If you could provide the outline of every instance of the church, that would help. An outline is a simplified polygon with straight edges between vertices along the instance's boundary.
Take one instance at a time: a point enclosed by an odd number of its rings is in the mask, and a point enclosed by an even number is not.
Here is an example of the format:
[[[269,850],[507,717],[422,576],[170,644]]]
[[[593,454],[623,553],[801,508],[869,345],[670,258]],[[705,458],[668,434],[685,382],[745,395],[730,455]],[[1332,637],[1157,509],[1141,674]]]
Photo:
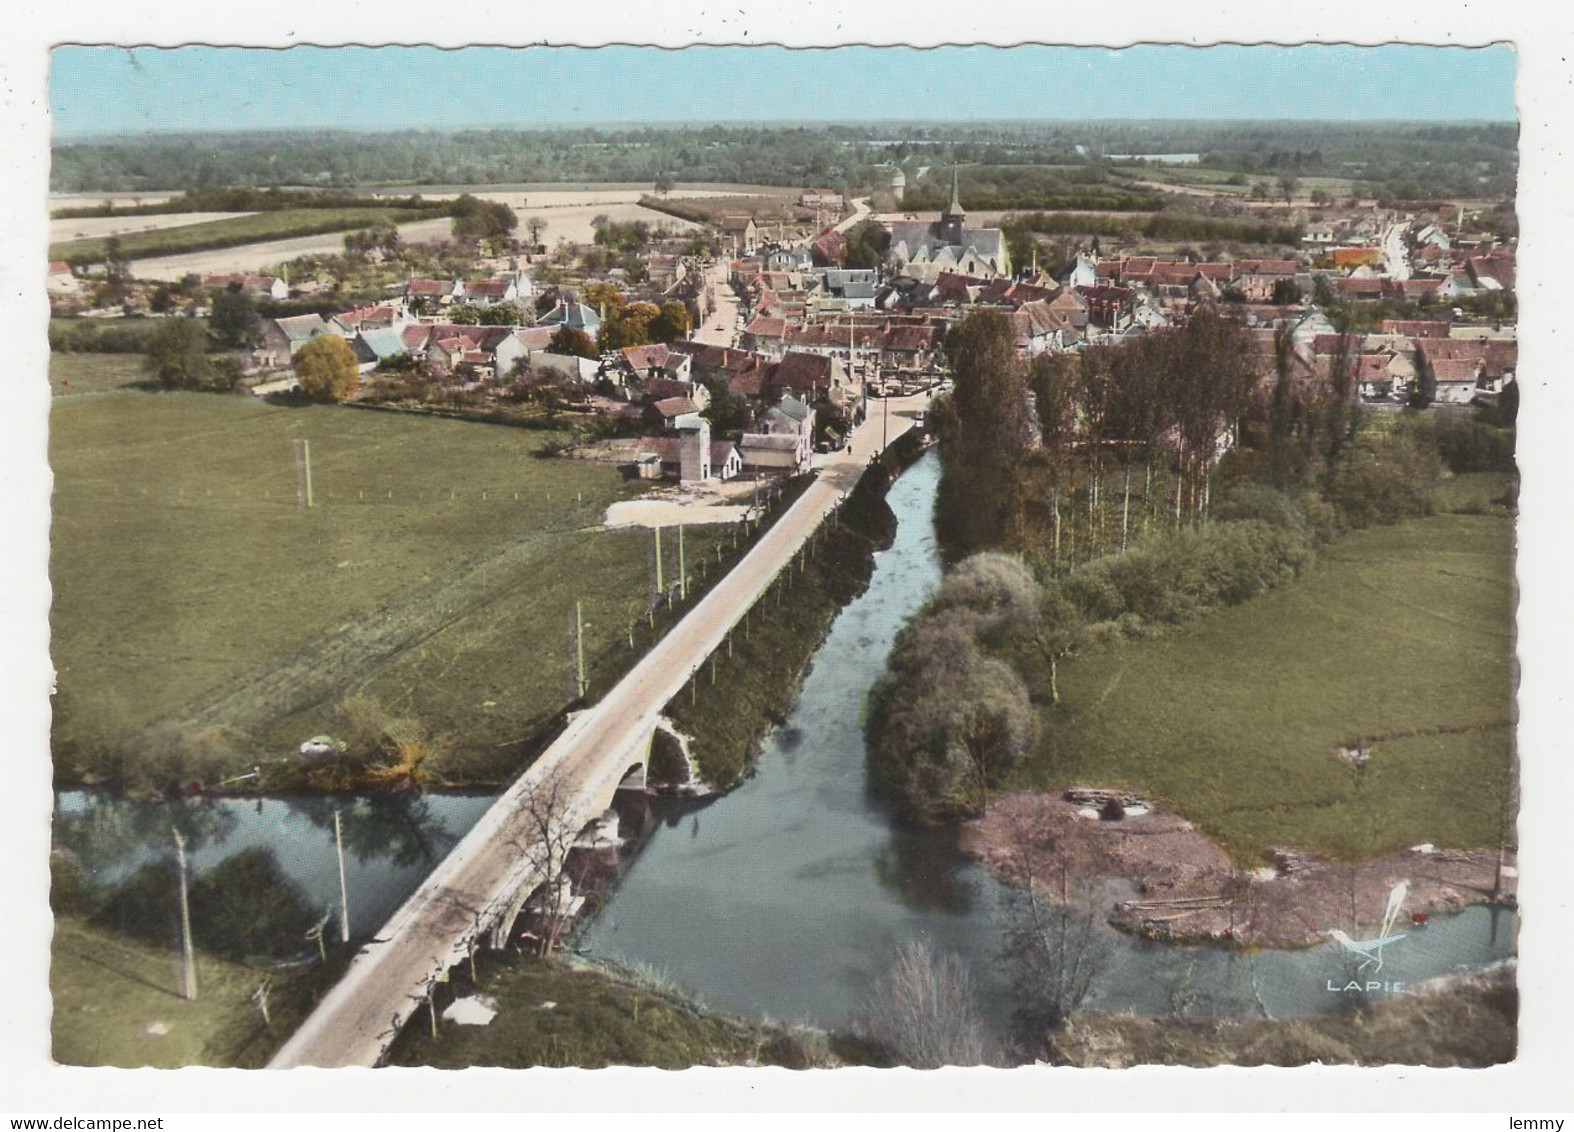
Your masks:
[[[1010,275],[1010,267],[1006,244],[1000,228],[969,227],[960,201],[956,170],[953,168],[953,191],[951,200],[937,222],[895,221],[890,223],[891,237],[890,253],[900,273],[924,282],[932,282],[943,272],[952,272],[976,278],[988,279]]]

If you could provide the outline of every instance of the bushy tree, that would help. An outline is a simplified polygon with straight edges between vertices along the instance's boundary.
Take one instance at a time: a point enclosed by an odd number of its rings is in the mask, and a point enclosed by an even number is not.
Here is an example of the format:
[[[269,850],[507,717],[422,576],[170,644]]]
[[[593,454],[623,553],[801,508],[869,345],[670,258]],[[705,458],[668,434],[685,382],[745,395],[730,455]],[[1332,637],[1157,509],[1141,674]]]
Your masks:
[[[971,617],[956,617],[954,613],[922,619],[906,633],[893,654],[887,674],[875,688],[868,726],[870,778],[899,817],[923,824],[937,824],[979,814],[987,804],[989,790],[1027,749],[1034,735],[1035,718],[1026,687],[1008,663],[982,654],[974,637]]]
[[[649,332],[652,341],[670,343],[685,340],[692,329],[692,320],[687,306],[680,301],[668,301],[660,304],[656,317],[652,319],[649,325]]]
[[[299,886],[285,875],[272,851],[259,847],[244,850],[200,875],[190,891],[192,929],[195,940],[204,949],[235,958],[260,957],[285,958],[309,948],[304,936],[319,918]]]
[[[210,327],[218,343],[226,348],[237,349],[244,348],[250,345],[257,321],[257,307],[252,298],[241,291],[225,289],[214,295],[210,318]]]
[[[335,402],[347,400],[355,394],[359,386],[359,375],[355,355],[347,341],[337,335],[325,334],[307,343],[294,357],[294,371],[304,394],[314,400]]]
[[[207,352],[210,340],[207,330],[197,321],[183,318],[168,318],[149,336],[144,364],[145,371],[167,389],[196,389],[205,386],[209,375],[209,361]]]
[[[1324,492],[1347,524],[1357,528],[1389,523],[1434,512],[1436,505],[1436,491],[1443,475],[1443,465],[1435,447],[1409,431],[1397,430],[1387,436],[1365,438],[1347,447],[1325,477]]]
[[[651,329],[660,312],[658,307],[649,303],[633,303],[616,309],[609,309],[598,336],[598,348],[604,353],[647,344],[653,340]]]
[[[500,302],[486,306],[480,311],[479,324],[491,326],[520,326],[523,322],[523,313],[519,305],[513,302]]]
[[[981,552],[966,559],[947,573],[931,607],[934,612],[959,611],[976,617],[977,632],[988,633],[999,629],[1028,628],[1037,615],[1041,590],[1031,571],[1023,560],[1017,556],[995,552]]]
[[[952,553],[966,553],[1000,544],[1009,517],[1008,498],[1002,488],[1011,479],[1015,466],[1031,447],[1032,437],[1025,376],[1015,350],[1014,333],[1009,317],[997,311],[983,311],[965,317],[947,334],[945,348],[956,386],[948,404],[935,414],[935,426],[945,453],[945,471],[937,504],[937,518],[943,539]]]
[[[483,200],[467,193],[462,195],[454,202],[452,214],[452,232],[455,240],[503,240],[508,238],[517,226],[518,220],[512,208],[501,202]]]
[[[554,353],[593,359],[599,357],[594,340],[584,331],[564,324],[554,332],[548,343],[548,350]]]
[[[847,234],[848,242],[844,263],[848,269],[873,269],[883,265],[888,257],[891,240],[890,231],[882,224],[867,220],[857,225]]]

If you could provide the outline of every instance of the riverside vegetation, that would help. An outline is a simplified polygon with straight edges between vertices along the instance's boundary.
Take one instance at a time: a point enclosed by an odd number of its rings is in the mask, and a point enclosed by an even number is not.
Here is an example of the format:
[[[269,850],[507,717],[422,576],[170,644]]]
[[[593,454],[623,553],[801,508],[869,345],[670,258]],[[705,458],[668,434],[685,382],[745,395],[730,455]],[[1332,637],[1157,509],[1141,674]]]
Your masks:
[[[1511,421],[1406,415],[1376,427],[1352,407],[1335,374],[1324,387],[1295,381],[1281,356],[1264,389],[1254,388],[1225,326],[1147,336],[1140,349],[1018,369],[994,327],[973,317],[950,340],[957,394],[936,412],[946,465],[937,520],[956,566],[922,616],[901,637],[873,700],[869,724],[871,777],[900,816],[943,823],[979,813],[996,789],[1055,789],[1086,781],[1145,793],[1188,816],[1242,861],[1260,862],[1271,845],[1287,843],[1352,858],[1424,841],[1465,848],[1510,838],[1513,443]],[[1133,506],[1124,485],[1147,480],[1147,463],[1162,464],[1174,486]],[[1331,752],[1363,741],[1377,751],[1364,784]],[[1158,381],[1175,399],[1135,397],[1145,382],[1188,370],[1207,379]],[[1220,460],[1204,442],[1224,428],[1242,441]],[[1025,404],[1030,379],[1038,395],[1036,420]]]

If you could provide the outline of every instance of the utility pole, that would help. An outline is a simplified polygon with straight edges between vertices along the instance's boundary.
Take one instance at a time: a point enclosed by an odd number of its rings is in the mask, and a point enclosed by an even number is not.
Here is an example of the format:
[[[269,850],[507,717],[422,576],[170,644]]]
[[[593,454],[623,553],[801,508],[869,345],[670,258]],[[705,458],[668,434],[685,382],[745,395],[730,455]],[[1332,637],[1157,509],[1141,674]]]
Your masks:
[[[586,696],[587,687],[583,635],[582,601],[576,600],[576,644],[575,649],[578,697],[582,699]]]
[[[679,586],[681,599],[687,601],[687,581],[684,536],[684,525],[680,523],[678,529],[679,568],[680,572]]]
[[[658,594],[664,594],[662,559],[661,537],[660,533],[661,529],[658,525],[653,528],[655,547],[655,587]]]
[[[341,902],[340,914],[341,942],[348,943],[350,938],[350,929],[347,896],[347,888],[342,836],[342,825],[341,812],[336,809],[334,813],[334,829]]]
[[[304,513],[311,505],[311,495],[309,465],[309,448],[305,439],[298,438],[293,441],[297,476],[297,490],[298,508]]]
[[[184,836],[176,828],[173,832],[177,853],[183,961],[183,997],[189,1001],[196,1001],[198,993],[197,978],[190,920],[187,867]]]

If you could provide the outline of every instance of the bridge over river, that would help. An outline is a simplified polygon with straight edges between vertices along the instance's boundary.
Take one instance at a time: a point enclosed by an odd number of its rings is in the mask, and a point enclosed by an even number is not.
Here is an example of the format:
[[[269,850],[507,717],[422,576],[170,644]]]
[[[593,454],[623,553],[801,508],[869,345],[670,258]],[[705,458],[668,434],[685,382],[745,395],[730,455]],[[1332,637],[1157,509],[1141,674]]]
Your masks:
[[[344,975],[269,1064],[273,1068],[377,1065],[406,1021],[420,1008],[441,976],[481,946],[501,946],[526,899],[547,879],[546,854],[533,834],[532,800],[550,786],[561,800],[557,822],[574,832],[599,819],[625,781],[642,783],[658,715],[727,636],[857,482],[872,456],[909,430],[927,400],[921,395],[875,404],[869,418],[855,432],[851,449],[821,459],[817,479],[759,540],[601,701],[574,717],[561,735],[497,801],[353,960]]]

